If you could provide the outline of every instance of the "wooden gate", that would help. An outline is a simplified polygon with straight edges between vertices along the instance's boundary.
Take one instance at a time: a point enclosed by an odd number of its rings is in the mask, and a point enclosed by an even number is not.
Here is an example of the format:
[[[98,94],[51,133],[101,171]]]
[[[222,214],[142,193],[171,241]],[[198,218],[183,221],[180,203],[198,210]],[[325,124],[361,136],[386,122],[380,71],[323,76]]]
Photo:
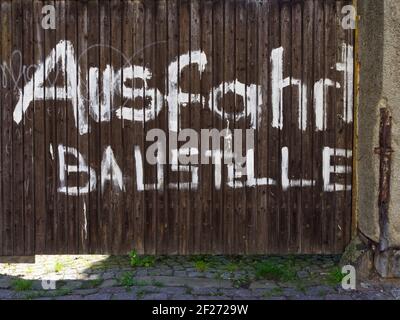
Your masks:
[[[0,26],[0,57],[1,69],[0,116],[1,122],[0,255],[16,255],[78,253],[123,253],[136,248],[139,253],[162,254],[339,253],[350,240],[351,208],[353,109],[353,31],[342,27],[342,7],[351,1],[318,0],[257,0],[59,1],[1,1]],[[211,140],[202,138],[207,133],[221,134],[221,147],[201,148]],[[186,163],[182,160],[187,154],[199,160]],[[186,134],[197,135],[188,148]],[[243,141],[243,153],[231,148]],[[204,165],[205,158],[214,162]]]

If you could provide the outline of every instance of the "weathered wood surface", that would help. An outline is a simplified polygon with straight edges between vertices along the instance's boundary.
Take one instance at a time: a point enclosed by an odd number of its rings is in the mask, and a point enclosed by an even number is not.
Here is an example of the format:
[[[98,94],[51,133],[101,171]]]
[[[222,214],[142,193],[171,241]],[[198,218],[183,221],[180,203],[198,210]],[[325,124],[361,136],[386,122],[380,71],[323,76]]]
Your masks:
[[[0,118],[1,122],[0,147],[0,255],[22,255],[60,253],[123,253],[133,249],[150,254],[177,254],[328,253],[341,252],[349,240],[351,224],[351,195],[352,105],[353,31],[341,28],[341,8],[351,1],[275,0],[171,0],[55,1],[18,0],[0,2]],[[159,128],[166,132],[167,148],[176,134],[171,128],[175,125],[178,132],[189,127],[200,134],[201,129],[254,129],[253,172],[229,182],[228,165],[222,164],[219,178],[217,164],[156,165],[146,162],[146,151],[152,143],[145,138],[150,129]],[[54,5],[56,15],[56,29],[43,29],[43,5]],[[16,116],[17,105],[30,100],[19,121]],[[59,58],[53,66],[44,62],[52,55]],[[146,119],[151,102],[155,105],[154,115]],[[173,96],[175,76],[181,93]],[[207,58],[201,71],[199,52]],[[322,116],[315,110],[318,103],[322,105]],[[38,73],[41,65],[52,70]],[[29,83],[39,87],[29,93]],[[185,54],[188,58],[188,66],[182,67]],[[279,67],[279,47],[283,50]],[[92,174],[95,184],[88,183]],[[122,116],[125,109],[131,116]],[[149,74],[143,81],[142,72]],[[171,113],[174,105],[178,113]]]

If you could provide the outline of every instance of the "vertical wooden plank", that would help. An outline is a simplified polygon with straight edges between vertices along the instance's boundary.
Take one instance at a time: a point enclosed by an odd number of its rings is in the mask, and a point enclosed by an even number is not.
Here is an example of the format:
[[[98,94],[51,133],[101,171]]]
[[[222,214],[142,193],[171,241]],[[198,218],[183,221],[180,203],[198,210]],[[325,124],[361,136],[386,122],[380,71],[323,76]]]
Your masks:
[[[104,113],[105,118],[109,119],[104,106],[108,103],[112,103],[110,97],[112,93],[109,82],[104,79],[111,76],[106,73],[110,71],[111,49],[111,21],[110,2],[99,1],[100,14],[99,19],[100,25],[99,32],[100,36],[99,57],[100,64],[99,67],[99,73],[104,75],[99,77],[100,110],[100,114]],[[100,195],[99,203],[100,227],[101,246],[104,253],[111,253],[111,237],[112,233],[110,221],[111,221],[110,214],[111,210],[110,205],[111,200],[108,185],[103,188],[101,185],[102,173],[98,169],[97,178]],[[105,146],[110,145],[110,124],[108,121],[101,123],[99,130],[100,140],[98,154],[100,164],[105,148]]]
[[[111,248],[112,252],[120,252],[122,243],[124,243],[123,238],[125,235],[122,230],[122,226],[125,213],[124,211],[125,199],[124,192],[126,189],[123,181],[124,186],[122,190],[114,181],[114,176],[118,172],[110,172],[110,180],[106,181],[104,185],[104,193],[110,193],[110,208],[108,220],[111,227]],[[110,143],[116,162],[123,174],[125,171],[123,159],[123,152],[124,137],[122,133],[122,119],[118,119],[113,111],[121,105],[122,100],[120,96],[115,94],[117,81],[115,73],[110,76],[112,80],[110,89],[111,99]],[[110,64],[116,73],[121,68],[122,60],[121,50],[122,48],[122,37],[123,31],[122,26],[123,20],[120,18],[123,17],[123,2],[113,0],[110,5],[111,23],[111,59]]]
[[[217,88],[223,81],[224,77],[224,30],[225,26],[224,1],[215,1],[213,4],[213,60],[212,70],[213,74],[212,84],[213,88]],[[220,253],[224,251],[224,246],[225,234],[224,225],[226,221],[224,219],[224,212],[223,193],[222,186],[224,177],[222,173],[222,165],[220,170],[221,174],[221,184],[219,188],[216,188],[216,166],[214,163],[213,168],[213,178],[212,182],[213,194],[213,214],[214,220],[213,225],[215,226],[213,229],[213,252],[216,254]],[[216,105],[214,102],[216,93],[213,91],[213,102],[211,107],[213,111],[213,117],[212,128],[221,129],[224,125],[222,117],[215,116],[216,109],[223,110],[224,108],[223,98],[217,99],[218,101]]]
[[[200,83],[201,104],[204,106],[199,110],[200,116],[200,129],[207,129],[211,127],[212,115],[210,108],[205,106],[208,105],[207,98],[210,92],[210,88],[212,87],[213,43],[213,33],[212,24],[213,20],[212,1],[200,1],[198,5],[199,11],[200,26],[199,27],[201,50],[207,55],[207,64],[205,69],[201,76]],[[201,228],[199,231],[198,238],[200,242],[199,247],[199,251],[202,253],[207,253],[212,252],[213,235],[212,230],[213,226],[212,223],[213,219],[212,200],[212,179],[213,171],[212,165],[208,165],[200,164],[199,167],[199,190],[201,202]]]
[[[80,117],[85,118],[89,126],[89,107],[88,74],[88,27],[88,13],[87,2],[77,2],[76,14],[77,26],[78,31],[77,36],[76,53],[77,57],[77,70],[78,84],[80,87],[82,98],[78,97],[78,99],[83,99],[83,107],[82,111],[78,106],[78,118]],[[83,187],[87,184],[89,178],[87,172],[78,172],[78,183],[80,187],[79,191],[77,216],[78,222],[78,253],[87,253],[89,246],[89,224],[88,222],[90,209],[89,206],[89,189],[87,193],[82,191]],[[89,140],[91,135],[90,132],[82,133],[78,131],[78,150],[90,167],[89,152]]]
[[[135,205],[134,196],[137,191],[134,176],[135,167],[134,166],[134,157],[133,153],[134,147],[133,141],[134,135],[134,122],[122,119],[122,133],[124,137],[123,142],[123,166],[125,169],[124,175],[126,175],[125,181],[125,205],[123,209],[123,216],[122,227],[125,234],[123,236],[125,239],[121,247],[121,252],[126,252],[135,248],[134,241],[135,236],[134,231],[134,227]],[[133,62],[134,52],[134,45],[133,41],[134,29],[134,22],[132,18],[134,17],[134,1],[124,1],[122,13],[122,26],[123,30],[122,35],[122,54],[121,67],[124,68],[122,75],[127,78],[125,85],[121,80],[121,93],[124,85],[128,88],[132,88],[129,99],[122,97],[120,107],[133,107],[134,103],[133,90],[134,79],[126,77],[126,72],[134,72]]]
[[[346,131],[345,147],[346,151],[346,155],[344,164],[346,167],[344,184],[347,191],[345,193],[345,210],[343,210],[343,216],[342,220],[344,221],[343,227],[344,231],[342,246],[340,252],[342,252],[351,240],[352,236],[352,195],[351,188],[353,180],[352,177],[352,170],[347,168],[352,168],[353,164],[352,156],[353,144],[353,121],[345,125]],[[355,30],[349,29],[346,32],[346,42],[348,45],[345,54],[350,58],[346,60],[346,83],[352,85],[354,84],[355,60],[354,48],[355,44]],[[356,115],[354,115],[354,96],[355,88],[351,91],[353,92],[347,91],[347,99],[346,112],[351,112],[353,115],[353,120]],[[354,3],[350,0],[345,0],[344,5],[351,5]]]
[[[257,59],[258,71],[256,83],[260,86],[258,93],[262,97],[261,114],[258,114],[258,128],[255,143],[255,156],[257,159],[257,177],[270,178],[269,154],[270,147],[269,143],[270,117],[271,111],[269,102],[270,90],[270,60],[269,37],[269,18],[270,3],[264,1],[259,3],[258,14],[258,54]],[[272,187],[267,185],[257,186],[257,193],[258,215],[257,242],[258,245],[257,252],[261,253],[265,253],[269,251],[269,235],[270,225],[275,218],[275,214],[269,207],[269,195]]]
[[[56,190],[56,209],[54,222],[55,242],[54,244],[57,252],[63,253],[68,251],[68,224],[69,220],[68,203],[68,197],[63,193],[57,191],[60,182],[57,178],[63,168],[59,167],[58,145],[67,145],[67,111],[71,105],[69,100],[65,99],[62,101],[57,101],[57,106],[55,111],[56,115],[56,134],[53,146],[53,150],[55,158],[54,165],[56,168],[56,182],[55,186]],[[55,4],[57,20],[56,21],[56,25],[57,41],[64,40],[66,39],[65,7],[65,1],[56,1]],[[67,85],[65,75],[58,73],[56,81],[57,87],[62,87],[66,91]]]
[[[0,184],[0,255],[3,255],[4,243],[4,233],[3,228],[4,224],[5,216],[3,208],[3,179],[1,179]],[[6,76],[4,68],[0,68],[0,105],[2,105],[3,95],[3,87],[7,85],[6,82]],[[0,59],[2,66],[5,66],[2,58],[3,54],[2,49],[3,37],[3,23],[2,12],[3,8],[0,3],[0,24],[2,27],[0,31]],[[2,108],[0,108],[0,150],[3,151],[3,128],[4,126],[3,121]],[[0,158],[0,174],[3,178],[3,156],[1,151]]]
[[[13,243],[13,255],[24,255],[24,207],[23,198],[24,200],[23,189],[24,175],[23,168],[23,122],[17,125],[13,120],[12,115],[14,106],[17,102],[17,90],[22,87],[22,78],[20,75],[20,65],[21,61],[23,33],[22,24],[22,5],[21,1],[13,1],[11,11],[11,31],[12,55],[10,60],[13,79],[11,95],[11,113],[9,118],[11,129],[12,153],[11,157],[12,161],[12,181],[11,186],[12,192],[11,196],[13,217],[12,229]]]
[[[153,190],[144,190],[145,202],[145,211],[144,251],[148,254],[154,254],[157,234],[155,229],[157,212],[157,187]],[[143,65],[154,72],[155,35],[154,18],[154,12],[155,8],[154,1],[143,1],[144,11],[144,48],[143,46],[144,60]],[[146,136],[147,132],[155,127],[155,120],[149,120],[145,121],[143,130],[144,146],[142,153],[144,169],[144,183],[157,185],[157,165],[150,165],[146,159],[146,150],[151,144],[151,142],[146,142]],[[149,95],[155,103],[155,94],[154,90],[144,88],[144,96]],[[143,105],[143,112],[145,112],[145,108],[149,105],[145,102]]]
[[[224,83],[221,98],[217,99],[218,107],[223,115],[219,120],[221,127],[217,126],[220,130],[227,129],[232,130],[235,124],[234,121],[229,121],[227,113],[235,113],[235,92],[228,92],[228,83],[235,80],[235,3],[230,0],[223,1],[223,16],[224,14],[222,42],[223,47],[222,56],[222,70],[221,79]],[[223,206],[222,224],[223,232],[223,252],[231,253],[235,246],[234,239],[234,224],[233,217],[234,212],[233,208],[234,200],[232,196],[233,190],[226,185],[227,175],[226,164],[224,160],[227,152],[224,148],[225,139],[233,139],[233,135],[225,135],[220,147],[222,152],[221,179],[221,191]],[[240,242],[245,239],[239,239]],[[217,82],[217,86],[221,83]]]
[[[167,83],[166,79],[168,71],[167,48],[168,34],[168,29],[167,4],[165,0],[156,0],[155,14],[155,41],[156,39],[155,49],[154,82],[154,86],[162,93],[166,92]],[[156,196],[158,201],[157,220],[155,231],[157,233],[156,244],[156,254],[166,254],[168,249],[167,242],[169,238],[168,213],[168,196],[169,192],[167,186],[168,182],[166,173],[168,165],[163,165],[164,179],[162,183],[162,190],[158,192]],[[157,115],[156,126],[164,131],[168,142],[169,135],[168,130],[168,118],[167,105],[164,96],[162,101],[158,101],[159,97],[155,96],[157,104],[161,106],[161,109]],[[168,143],[167,141],[166,147],[168,147]]]
[[[314,1],[305,1],[303,9],[303,34],[302,38],[303,54],[303,60],[302,81],[307,87],[306,97],[308,102],[307,107],[307,124],[305,132],[302,135],[302,168],[301,173],[303,178],[308,180],[315,179],[313,168],[315,162],[313,158],[313,138],[315,130],[315,114],[313,106],[313,65],[314,31]],[[302,207],[301,209],[303,214],[302,219],[302,236],[301,240],[302,248],[302,252],[310,253],[313,252],[313,232],[314,228],[313,209],[313,194],[316,189],[316,185],[306,189],[302,188]]]
[[[341,88],[336,88],[333,95],[334,105],[332,106],[334,119],[335,141],[334,147],[335,149],[335,154],[338,148],[344,149],[346,144],[345,139],[346,130],[345,129],[345,124],[342,117],[344,103],[343,92],[343,83],[342,79],[343,73],[337,71],[337,64],[342,62],[342,46],[345,41],[345,31],[341,25],[341,9],[343,5],[343,1],[336,1],[334,4],[334,16],[333,27],[335,30],[335,35],[333,52],[334,56],[334,74],[332,80],[341,84]],[[344,240],[343,236],[345,232],[344,227],[345,222],[341,219],[346,217],[348,213],[345,211],[345,192],[337,191],[336,190],[335,195],[336,200],[334,209],[332,214],[334,219],[333,223],[334,241],[334,251],[340,252],[343,245]]]
[[[46,177],[45,160],[46,153],[45,146],[45,125],[44,121],[45,111],[43,101],[37,102],[35,101],[35,97],[38,93],[37,91],[33,93],[33,101],[31,107],[33,108],[34,116],[34,149],[33,153],[34,165],[34,186],[35,192],[34,196],[35,206],[35,253],[42,253],[45,251],[46,235],[46,186],[45,175]],[[33,1],[34,36],[33,51],[34,60],[36,67],[43,63],[45,56],[43,38],[44,40],[44,34],[40,22],[40,14],[43,3],[39,1]],[[33,74],[33,83],[43,83],[44,78],[40,78]]]
[[[269,128],[268,143],[270,151],[268,159],[271,177],[276,179],[277,185],[276,187],[272,187],[268,195],[269,210],[270,210],[273,218],[270,221],[268,233],[269,234],[270,252],[275,253],[279,252],[279,245],[280,241],[279,234],[279,224],[281,213],[280,203],[281,199],[281,180],[280,176],[281,172],[281,143],[280,141],[281,133],[279,129],[271,126],[272,120],[268,124]],[[271,1],[269,17],[269,37],[270,41],[269,50],[270,53],[281,46],[280,39],[280,14],[279,1]],[[273,70],[271,69],[269,77],[270,77],[268,89],[271,94],[268,95],[269,102],[268,105],[271,106],[272,101],[272,92],[271,79]]]
[[[68,219],[69,240],[68,253],[75,253],[79,252],[79,200],[78,196],[73,194],[72,188],[79,185],[79,174],[73,173],[67,175],[66,183],[67,185],[69,220]],[[77,2],[66,1],[66,22],[67,26],[66,33],[67,38],[74,46],[74,59],[76,63],[78,56],[76,51],[79,46],[78,42],[77,15]],[[75,124],[74,112],[78,113],[78,111],[73,109],[77,107],[78,97],[72,97],[75,101],[75,107],[71,100],[67,112],[67,141],[66,146],[78,149],[78,128]],[[69,157],[68,162],[69,164],[78,166],[79,162],[75,157]],[[71,68],[72,61],[66,57],[66,69]],[[71,79],[71,81],[77,82],[77,79]],[[67,88],[67,95],[68,93],[69,88]]]
[[[257,33],[258,13],[259,7],[257,1],[249,1],[247,5],[247,46],[246,44],[247,50],[246,59],[247,63],[246,68],[246,85],[248,86],[254,84],[258,85],[258,78],[257,74],[258,70]],[[246,188],[246,212],[247,219],[246,223],[247,227],[246,233],[247,243],[247,247],[245,253],[257,253],[257,236],[258,226],[260,222],[260,218],[257,213],[258,189],[257,187]],[[249,104],[251,94],[247,88],[246,90],[246,113],[247,115],[250,108],[257,108],[256,119],[258,123],[258,91],[256,91],[257,97],[253,103],[257,103],[257,107]],[[254,151],[254,165],[252,169],[255,177],[258,177],[258,160],[257,153]],[[249,128],[249,119],[247,118],[243,131],[243,135],[245,138],[245,129]],[[244,140],[243,143],[243,154],[244,156],[247,149],[247,147]],[[255,129],[254,136],[254,141],[258,140],[257,134],[259,133]]]
[[[56,135],[55,129],[56,125],[56,115],[58,104],[57,105],[56,79],[57,75],[56,68],[52,70],[48,70],[44,73],[50,74],[45,78],[44,87],[45,95],[46,99],[44,100],[45,116],[45,137],[44,141],[46,154],[45,155],[45,164],[46,202],[46,249],[46,253],[55,253],[56,249],[55,246],[55,217],[57,209],[56,196],[58,178],[57,180],[56,164],[54,156],[54,151],[58,149],[55,141]],[[52,29],[45,29],[44,34],[44,49],[45,57],[51,54],[53,55],[53,60],[56,61],[57,51],[52,52],[56,45],[56,30]],[[48,1],[43,4],[55,6],[53,1]]]
[[[144,6],[142,1],[134,1],[134,15],[133,19],[134,23],[134,32],[133,36],[134,52],[132,62],[134,65],[143,66],[144,62],[144,30],[145,26],[144,17]],[[135,219],[134,224],[135,244],[135,248],[139,253],[143,253],[145,249],[145,221],[146,207],[144,194],[143,190],[137,190],[134,195],[135,201]],[[134,149],[135,161],[135,184],[139,177],[143,177],[143,165],[138,169],[139,162],[137,156],[139,156],[138,152],[141,152],[140,160],[143,164],[144,154],[144,123],[139,122],[134,124],[134,137],[135,145]],[[143,110],[145,101],[142,99],[138,99],[137,108]],[[143,84],[136,82],[136,79],[133,84],[134,87],[139,87]]]
[[[289,155],[289,170],[288,175],[290,179],[297,180],[301,179],[301,187],[290,187],[289,220],[289,236],[288,251],[294,253],[300,251],[302,215],[301,208],[301,198],[303,190],[309,190],[309,187],[303,184],[302,171],[302,139],[303,135],[302,126],[303,115],[301,106],[303,102],[302,91],[303,82],[297,86],[295,82],[291,88],[291,107],[290,128],[291,132],[288,143]],[[302,14],[301,3],[293,3],[291,10],[291,62],[292,66],[291,71],[291,78],[297,80],[302,80]]]
[[[45,112],[43,101],[35,101],[35,92],[33,96],[34,122],[34,152],[33,156],[34,160],[34,178],[35,226],[35,253],[40,254],[45,252],[46,222],[45,174],[45,146],[44,142],[45,130],[44,118]],[[41,1],[33,0],[33,10],[34,26],[33,30],[34,34],[34,62],[38,65],[44,61],[45,57],[43,41],[44,41],[44,35],[41,23],[41,13],[42,5]],[[44,80],[37,78],[34,74],[33,79],[34,83],[41,82]]]
[[[325,30],[324,45],[325,49],[324,58],[324,79],[335,79],[336,45],[335,28],[336,30],[335,21],[335,1],[326,1],[324,5],[324,18]],[[323,147],[327,146],[331,148],[335,148],[336,137],[335,133],[336,123],[335,105],[336,105],[335,97],[336,87],[325,87],[325,110],[327,118],[327,127],[324,133],[324,142]],[[336,203],[336,192],[325,192],[326,205],[325,207],[326,215],[323,245],[323,252],[329,253],[334,251],[334,234],[336,229],[334,215]]]
[[[2,223],[3,245],[3,255],[10,255],[14,254],[13,221],[12,194],[12,185],[13,181],[12,168],[12,122],[12,89],[14,84],[9,73],[2,78],[7,82],[2,85],[2,144],[2,181],[3,185],[2,202],[2,211],[3,219]],[[2,26],[1,30],[2,36],[2,60],[8,68],[8,73],[12,72],[12,68],[11,64],[12,58],[12,44],[11,40],[12,32],[12,10],[10,1],[3,1],[1,4],[2,15],[1,20]]]
[[[168,228],[169,232],[167,253],[175,254],[179,252],[179,227],[178,225],[179,207],[178,203],[179,199],[179,190],[169,187],[178,180],[176,178],[176,173],[173,173],[171,169],[171,155],[169,152],[168,157],[168,164],[166,167],[166,176],[165,176],[169,190],[168,193]],[[179,27],[178,6],[177,1],[173,0],[171,1],[167,1],[167,51],[166,58],[169,64],[176,60],[179,50]],[[165,95],[168,96],[173,88],[173,80],[170,74],[167,74],[167,79]],[[173,104],[177,104],[177,100],[168,99],[168,113],[173,108]],[[172,139],[176,139],[175,134],[171,132],[171,128],[168,125],[168,139]],[[167,146],[171,147],[169,142]]]
[[[247,12],[246,1],[241,1],[236,3],[234,10],[228,13],[235,20],[231,22],[233,30],[233,34],[234,40],[228,37],[224,40],[227,45],[227,69],[226,73],[230,73],[228,81],[238,81],[247,85]],[[247,211],[246,204],[246,193],[244,183],[245,179],[234,179],[234,200],[233,198],[234,207],[232,217],[231,229],[227,231],[234,237],[234,251],[242,254],[246,251],[248,243],[247,235],[248,223],[246,220]],[[233,108],[229,108],[229,112],[233,112],[234,116],[246,109],[247,105],[246,97],[240,96],[240,92],[236,93],[236,89],[234,93],[234,98],[232,102]],[[237,121],[233,121],[231,128],[232,134],[235,128],[241,130],[244,135],[248,123],[247,118]],[[242,143],[243,153],[236,156],[243,156],[245,153],[245,145]],[[233,143],[236,143],[234,136]],[[229,101],[225,104],[229,106]],[[233,173],[236,174],[236,168]]]
[[[291,58],[292,54],[291,31],[291,4],[287,2],[283,3],[282,4],[280,12],[280,29],[281,45],[283,48],[283,63],[282,70],[284,79],[291,76],[292,72],[292,63]],[[284,181],[281,181],[282,195],[280,205],[279,228],[279,248],[280,252],[286,252],[289,244],[290,224],[289,209],[290,211],[290,203],[292,195],[292,191],[289,186],[286,191],[284,188]],[[283,125],[281,133],[280,146],[282,148],[289,146],[289,139],[292,133],[291,120],[293,109],[291,103],[292,98],[291,85],[290,87],[285,88],[283,94],[283,112],[282,110],[283,117],[282,121]],[[284,158],[283,151],[281,151],[281,162]],[[289,156],[290,149],[288,152],[288,163],[290,164]],[[282,174],[283,166],[281,166],[281,176]]]
[[[178,223],[180,227],[179,236],[179,250],[180,254],[188,254],[191,243],[189,243],[190,227],[190,209],[189,192],[183,189],[182,185],[187,179],[187,175],[180,164],[178,164],[178,171],[179,209]],[[179,0],[178,3],[179,31],[179,52],[178,56],[189,53],[190,49],[190,1],[186,0]],[[178,132],[189,127],[190,123],[189,114],[189,106],[184,107],[183,104],[178,105]],[[181,88],[183,92],[188,92],[190,96],[190,71],[188,68],[184,68],[178,75],[178,88]],[[178,151],[182,143],[178,142],[177,147]],[[182,67],[178,61],[178,71]]]
[[[192,229],[191,227],[193,245],[192,248],[192,253],[197,254],[201,252],[201,245],[204,240],[202,239],[204,230],[202,225],[203,215],[202,205],[204,201],[203,188],[199,187],[203,184],[202,178],[203,165],[199,164],[190,164],[190,170],[197,170],[197,175],[198,183],[190,185],[190,200],[192,204],[191,217]],[[201,76],[202,76],[198,70],[198,65],[195,64],[190,66],[191,73],[190,122],[190,127],[200,134],[201,130],[201,109],[203,109],[203,103],[205,99],[201,98],[200,103],[195,101],[195,96],[201,93]],[[191,34],[191,52],[201,49],[202,43],[200,1],[196,0],[191,1],[191,28],[190,26]],[[195,147],[201,152],[201,147],[200,143]],[[192,55],[190,58],[191,62],[193,61]],[[188,178],[192,181],[191,177]]]
[[[94,103],[98,105],[100,101],[99,90],[100,81],[95,79],[91,79],[89,75],[90,68],[100,68],[100,33],[100,12],[98,0],[90,0],[87,5],[88,18],[87,23],[89,29],[87,41],[87,64],[88,72],[86,80],[87,96],[89,106]],[[101,253],[101,240],[99,232],[100,225],[99,204],[101,200],[101,191],[98,179],[95,189],[89,188],[89,196],[86,214],[87,222],[87,236],[89,243],[88,251],[91,253]],[[88,144],[89,152],[87,157],[89,165],[96,171],[96,180],[99,176],[101,159],[100,155],[101,151],[100,140],[100,121],[93,121],[89,113],[90,134]],[[96,102],[90,100],[89,96],[90,92],[97,91]]]
[[[313,175],[317,181],[315,187],[312,192],[313,196],[313,230],[312,235],[313,253],[321,253],[323,236],[322,232],[325,221],[326,213],[324,210],[323,196],[322,171],[322,160],[323,134],[314,129],[313,144],[313,169],[314,173]],[[313,58],[314,56],[313,67],[313,84],[323,78],[324,70],[324,21],[324,11],[323,2],[316,2],[314,8],[314,39],[315,37],[313,52],[314,50]]]

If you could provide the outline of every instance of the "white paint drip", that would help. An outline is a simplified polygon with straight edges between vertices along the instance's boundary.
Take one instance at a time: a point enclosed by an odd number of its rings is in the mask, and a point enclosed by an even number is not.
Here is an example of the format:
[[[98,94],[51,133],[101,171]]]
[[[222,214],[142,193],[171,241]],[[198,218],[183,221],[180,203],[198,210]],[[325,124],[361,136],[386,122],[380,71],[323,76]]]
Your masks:
[[[54,160],[54,158],[53,147],[51,143],[49,146],[49,150],[52,160]]]
[[[87,217],[86,202],[84,202],[83,205],[84,221],[83,227],[84,233],[84,237],[86,241],[87,239]]]

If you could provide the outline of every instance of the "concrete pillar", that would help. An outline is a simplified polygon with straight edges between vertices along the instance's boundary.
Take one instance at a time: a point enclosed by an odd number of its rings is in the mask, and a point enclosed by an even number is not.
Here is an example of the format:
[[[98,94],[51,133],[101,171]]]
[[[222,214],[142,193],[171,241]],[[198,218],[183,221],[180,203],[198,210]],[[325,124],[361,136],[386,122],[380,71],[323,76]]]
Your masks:
[[[358,0],[358,14],[360,18],[358,27],[359,33],[359,54],[360,70],[358,120],[357,180],[356,209],[358,224],[358,229],[362,237],[368,240],[373,256],[375,268],[383,277],[400,277],[400,0]],[[379,146],[379,138],[380,108],[388,108],[392,116],[392,164],[390,190],[391,196],[389,206],[388,221],[383,229],[380,225],[378,205],[379,185],[379,155],[374,152],[375,148]],[[387,245],[385,250],[379,249],[379,243],[385,240]]]

